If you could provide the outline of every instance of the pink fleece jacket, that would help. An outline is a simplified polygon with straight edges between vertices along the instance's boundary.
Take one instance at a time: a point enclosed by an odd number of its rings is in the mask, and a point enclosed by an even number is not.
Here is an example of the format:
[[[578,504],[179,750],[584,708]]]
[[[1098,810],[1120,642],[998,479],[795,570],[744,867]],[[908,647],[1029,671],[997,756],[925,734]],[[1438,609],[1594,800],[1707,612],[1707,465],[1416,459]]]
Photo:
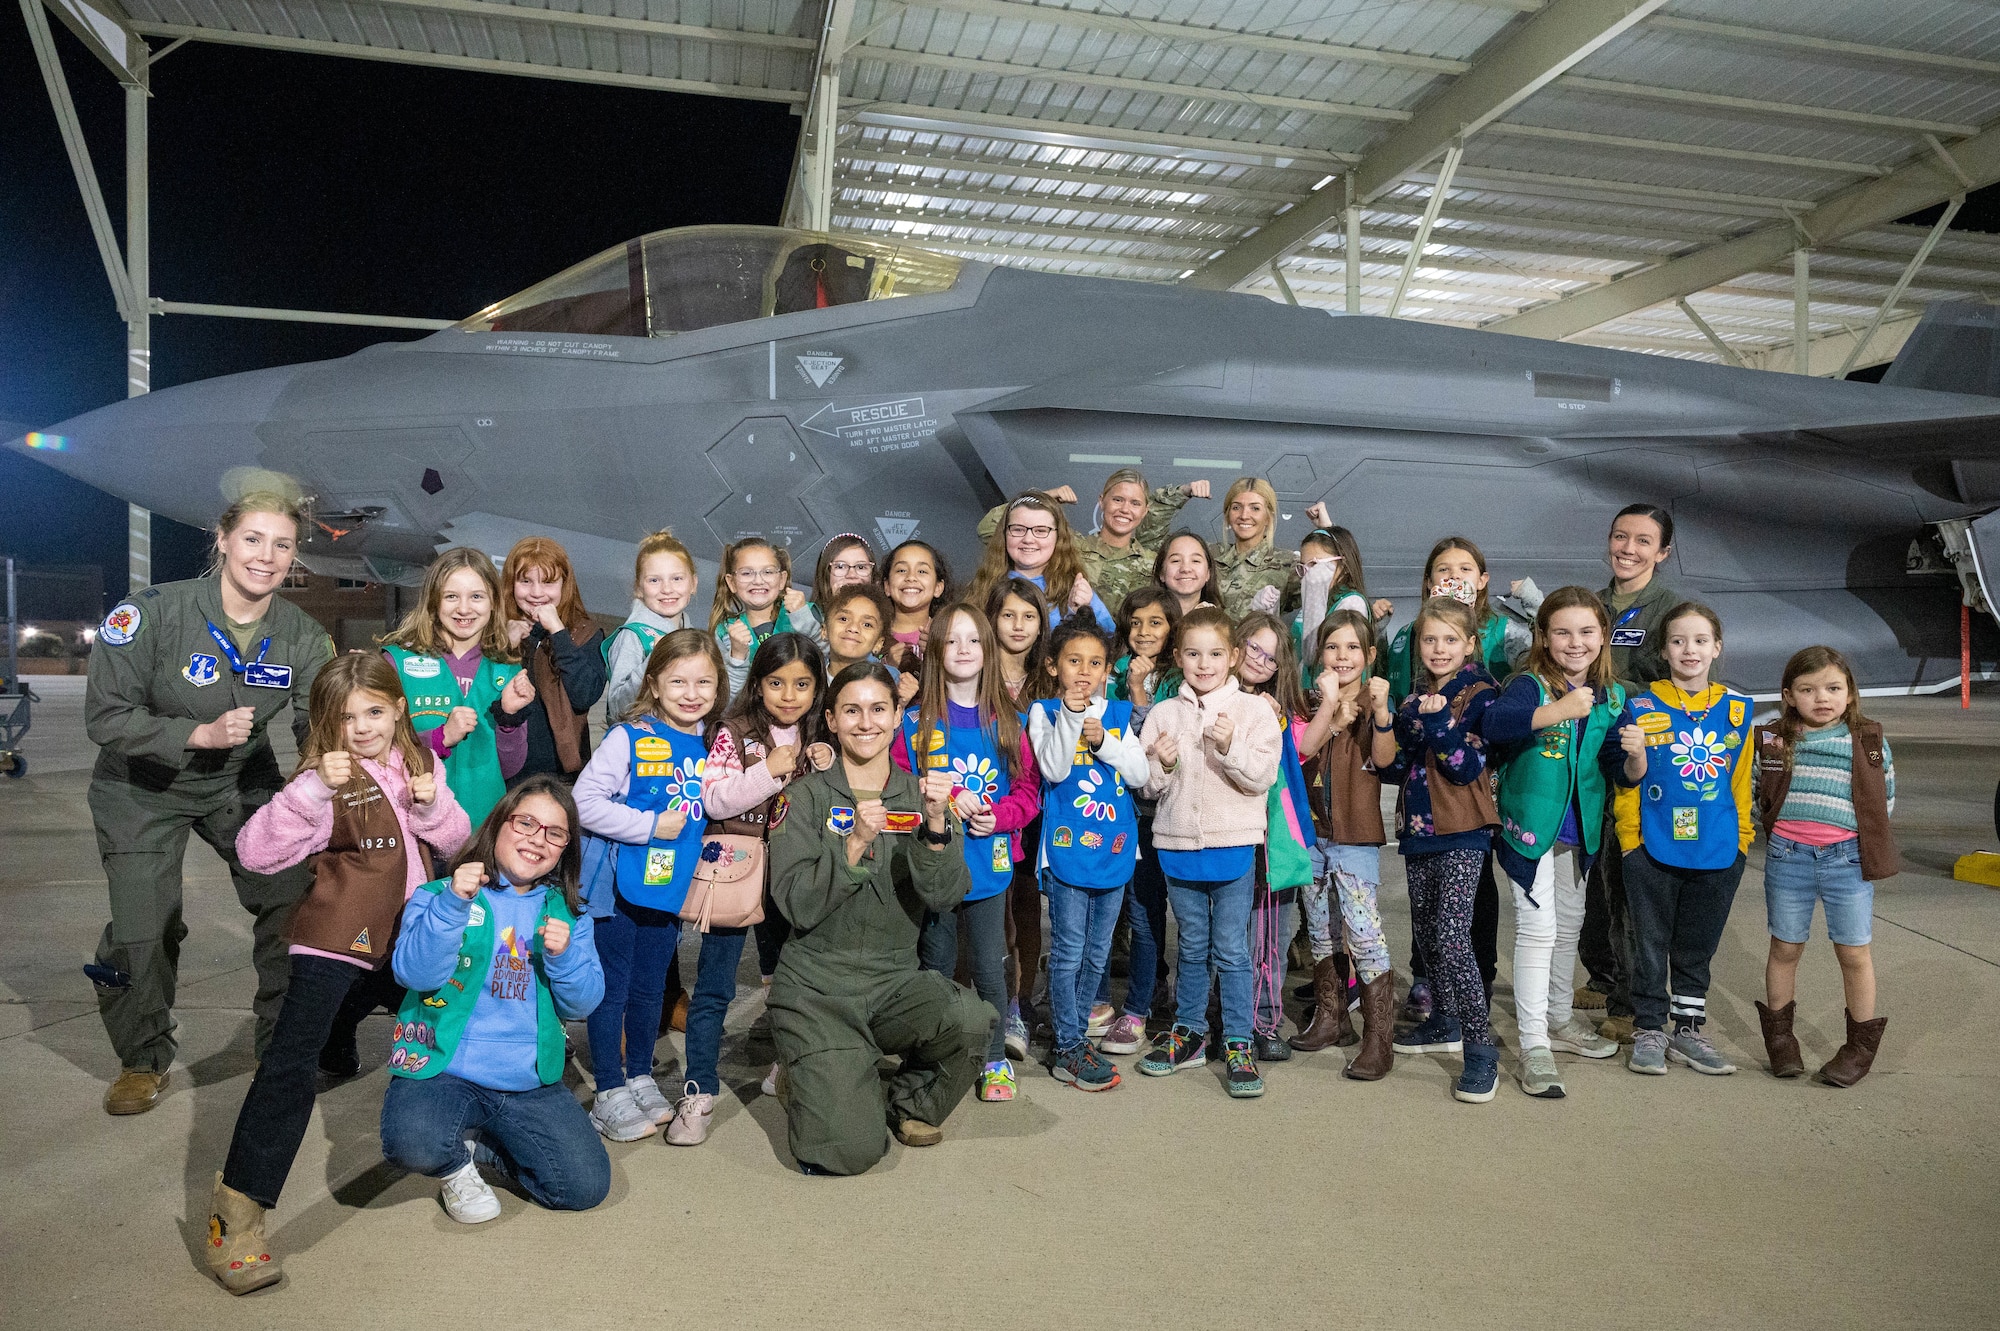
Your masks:
[[[1271,706],[1261,697],[1243,691],[1233,677],[1208,695],[1199,695],[1184,681],[1178,695],[1154,704],[1142,730],[1142,744],[1150,756],[1161,737],[1172,734],[1178,747],[1177,763],[1171,772],[1155,759],[1143,792],[1158,801],[1153,827],[1154,847],[1166,851],[1263,844],[1267,830],[1267,792],[1278,779],[1283,735]],[[1205,735],[1219,714],[1231,716],[1235,727],[1227,753],[1219,753]]]
[[[235,845],[242,865],[253,872],[270,874],[295,865],[327,848],[332,831],[334,793],[312,768],[301,773],[245,823]],[[428,879],[416,845],[419,838],[444,859],[454,855],[470,837],[469,818],[448,787],[442,762],[434,769],[435,797],[429,806],[415,804],[401,755],[393,746],[383,761],[357,760],[386,796],[396,815],[405,846],[405,901]],[[367,962],[294,944],[290,953],[329,957],[365,967]]]

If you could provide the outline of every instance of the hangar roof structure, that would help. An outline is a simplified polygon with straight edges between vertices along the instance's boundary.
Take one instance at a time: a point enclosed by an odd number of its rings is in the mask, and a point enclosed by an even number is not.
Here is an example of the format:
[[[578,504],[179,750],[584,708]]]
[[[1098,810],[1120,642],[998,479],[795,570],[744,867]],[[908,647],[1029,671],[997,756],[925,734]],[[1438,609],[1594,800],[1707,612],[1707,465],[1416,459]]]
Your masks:
[[[201,41],[784,102],[806,119],[784,222],[1050,271],[1236,289],[1312,305],[1826,375],[1890,359],[1927,303],[2000,296],[2000,238],[1946,229],[1954,198],[2000,179],[2000,9],[1969,0],[1126,0],[44,0],[88,42],[112,29],[136,45]],[[1895,220],[1942,203],[1949,212],[1935,228]]]

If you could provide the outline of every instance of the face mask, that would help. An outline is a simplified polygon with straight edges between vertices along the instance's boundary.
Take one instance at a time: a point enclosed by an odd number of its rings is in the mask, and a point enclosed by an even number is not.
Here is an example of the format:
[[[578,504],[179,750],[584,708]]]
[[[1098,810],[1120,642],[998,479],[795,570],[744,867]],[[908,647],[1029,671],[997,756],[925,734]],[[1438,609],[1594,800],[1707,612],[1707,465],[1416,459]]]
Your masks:
[[[1476,604],[1479,589],[1469,580],[1455,577],[1442,580],[1435,585],[1433,594],[1454,599],[1468,606]]]

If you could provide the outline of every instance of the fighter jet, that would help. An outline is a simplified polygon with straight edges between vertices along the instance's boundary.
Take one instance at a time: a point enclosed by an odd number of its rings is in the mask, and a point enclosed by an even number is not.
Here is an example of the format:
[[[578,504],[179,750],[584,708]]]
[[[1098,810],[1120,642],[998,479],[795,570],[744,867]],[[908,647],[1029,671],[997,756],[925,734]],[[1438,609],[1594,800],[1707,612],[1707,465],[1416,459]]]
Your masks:
[[[1934,320],[1883,385],[1819,380],[1278,304],[1256,296],[1022,271],[881,241],[753,226],[664,230],[617,246],[422,340],[379,344],[345,358],[217,378],[114,403],[9,444],[115,495],[194,525],[213,520],[222,473],[248,463],[296,475],[318,501],[303,560],[317,572],[413,585],[437,548],[472,543],[497,555],[525,533],[551,533],[571,551],[589,606],[615,616],[628,604],[634,541],[670,525],[707,560],[737,536],[760,532],[789,547],[803,569],[830,535],[858,531],[882,550],[914,534],[938,544],[961,574],[977,564],[976,520],[1006,493],[1064,485],[1093,496],[1111,468],[1137,465],[1158,481],[1267,476],[1281,498],[1280,544],[1296,545],[1315,499],[1358,536],[1373,593],[1414,605],[1422,560],[1437,537],[1460,532],[1481,544],[1496,582],[1605,585],[1605,532],[1619,506],[1649,500],[1674,513],[1677,539],[1662,576],[1718,609],[1728,630],[1722,672],[1732,683],[1768,695],[1796,647],[1823,641],[1847,652],[1866,688],[1932,690],[1960,674],[1960,600],[1984,596],[1979,567],[2000,568],[2000,488],[2000,401],[1937,387],[1988,387],[1982,329]],[[1973,647],[1976,669],[2000,656],[1982,598]],[[1191,508],[1196,527],[1220,536],[1220,505]]]

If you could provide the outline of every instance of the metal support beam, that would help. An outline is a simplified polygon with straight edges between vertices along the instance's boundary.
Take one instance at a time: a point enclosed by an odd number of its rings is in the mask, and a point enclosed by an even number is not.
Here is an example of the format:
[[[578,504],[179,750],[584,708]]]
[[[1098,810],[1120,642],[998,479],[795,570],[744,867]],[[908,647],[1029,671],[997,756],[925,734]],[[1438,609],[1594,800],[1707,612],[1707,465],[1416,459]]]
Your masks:
[[[1965,197],[1962,193],[1951,199],[1918,250],[1911,258],[1873,315],[1866,329],[1854,344],[1836,377],[1843,378],[1851,370],[1886,317],[1898,303],[1965,202]]]
[[[831,229],[834,169],[838,151],[838,126],[842,57],[847,50],[855,0],[827,0],[821,18],[821,30],[789,187],[782,214],[785,224],[823,233]]]
[[[1421,262],[1422,255],[1449,189],[1451,179],[1463,154],[1463,144],[1455,140],[1448,149],[1410,247],[1386,312],[1391,318],[1397,315],[1410,282]]]
[[[1808,373],[1810,368],[1809,349],[1810,339],[1810,251],[1802,246],[1793,252],[1794,278],[1793,319],[1794,323],[1794,372],[1802,375]]]
[[[395,316],[381,316],[287,309],[171,301],[154,298],[150,303],[151,312],[164,315],[191,315],[408,329],[433,331],[453,327],[457,321],[451,320]]]
[[[1967,192],[1964,183],[1930,153],[1923,153],[1885,178],[1855,185],[1821,200],[1802,222],[1786,220],[1704,248],[1589,291],[1569,296],[1492,325],[1495,332],[1560,339],[1637,311],[1672,301],[1778,262],[1800,245],[1800,227],[1804,226],[1812,246],[1826,246]],[[1952,154],[1960,169],[1981,186],[2000,180],[2000,126],[1953,146]]]
[[[1346,197],[1345,217],[1344,308],[1349,315],[1361,313],[1360,291],[1362,254],[1361,241],[1361,209],[1354,193],[1354,177],[1350,171],[1345,178],[1344,188]]]
[[[1722,339],[1702,316],[1693,308],[1684,297],[1675,301],[1682,312],[1708,340],[1727,363],[1739,368],[1743,368],[1743,361],[1739,354],[1726,342]]]
[[[129,320],[135,305],[126,268],[82,130],[41,0],[19,0],[26,24],[105,271],[120,317]]]
[[[128,320],[128,398],[146,394],[151,389],[150,284],[149,93],[144,87],[125,87],[126,260],[127,279],[134,297]],[[136,591],[152,584],[151,511],[128,503],[128,590]],[[148,72],[147,48],[142,39],[134,38],[128,47],[128,59],[143,78]]]
[[[1356,198],[1364,204],[1447,149],[1506,113],[1661,7],[1665,0],[1555,0],[1509,30],[1466,73],[1389,134],[1360,163],[1356,171]],[[1340,202],[1321,193],[1303,198],[1298,205],[1202,267],[1187,281],[1194,286],[1225,290],[1325,230],[1340,210]]]
[[[1857,332],[1849,328],[1812,338],[1809,343],[1807,374],[1820,377],[1834,377],[1856,342]],[[1863,368],[1892,361],[1920,322],[1919,313],[1897,314],[1886,320],[1871,340],[1869,349],[1860,364]],[[1746,368],[1778,372],[1793,372],[1798,361],[1793,345],[1781,343],[1767,348],[1744,351],[1743,360]],[[1586,334],[1577,341],[1598,342],[1594,336]]]
[[[1269,273],[1286,303],[1294,307],[1299,307],[1299,303],[1284,275],[1280,262],[1275,259],[1269,267]]]

